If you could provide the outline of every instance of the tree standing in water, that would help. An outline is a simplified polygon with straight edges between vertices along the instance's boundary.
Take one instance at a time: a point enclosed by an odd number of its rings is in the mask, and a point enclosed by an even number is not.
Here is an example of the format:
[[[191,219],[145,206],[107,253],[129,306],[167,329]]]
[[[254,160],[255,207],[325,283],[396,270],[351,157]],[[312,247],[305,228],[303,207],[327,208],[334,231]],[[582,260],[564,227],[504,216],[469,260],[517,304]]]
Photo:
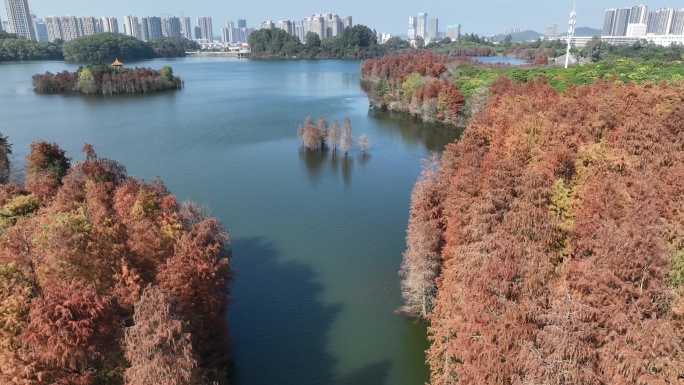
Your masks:
[[[327,142],[328,147],[332,147],[333,153],[336,153],[337,146],[340,139],[340,129],[338,121],[334,119],[328,131]]]
[[[362,134],[358,139],[358,145],[361,150],[362,154],[365,155],[367,149],[371,147],[373,145],[372,144],[369,138],[364,134]]]
[[[350,120],[348,116],[345,116],[343,120],[342,127],[342,131],[340,141],[340,147],[344,152],[347,156],[349,148],[353,145],[354,139]]]

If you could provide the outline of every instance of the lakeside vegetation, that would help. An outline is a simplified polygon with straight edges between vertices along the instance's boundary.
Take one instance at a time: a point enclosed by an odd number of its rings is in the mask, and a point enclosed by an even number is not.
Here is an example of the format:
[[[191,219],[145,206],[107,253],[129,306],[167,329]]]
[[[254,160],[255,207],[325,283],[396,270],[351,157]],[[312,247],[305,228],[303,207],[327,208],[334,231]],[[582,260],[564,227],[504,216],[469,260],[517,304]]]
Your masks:
[[[98,157],[90,145],[84,146],[85,159],[73,165],[56,143],[40,142],[32,143],[27,165],[25,184],[9,183],[0,186],[0,330],[0,382],[7,384],[45,383],[72,384],[227,383],[227,334],[225,318],[229,285],[233,278],[227,234],[216,219],[205,214],[193,203],[179,204],[159,179],[147,182],[127,176],[124,166],[112,160]]]
[[[37,74],[32,77],[34,91],[40,93],[79,93],[87,95],[102,95],[147,93],[181,89],[184,83],[178,76],[174,76],[172,67],[164,66],[159,70],[148,68],[120,69],[101,63],[79,68],[76,72],[65,71],[54,74],[50,72],[43,74]]]
[[[424,168],[413,189],[407,234],[400,272],[404,305],[397,311],[429,322],[431,385],[444,385],[458,382],[491,384],[530,383],[672,383],[684,376],[684,352],[678,344],[684,336],[681,320],[684,233],[679,230],[682,217],[677,209],[684,191],[683,133],[684,63],[676,58],[681,47],[634,47],[610,51],[625,56],[565,68],[540,64],[524,66],[491,65],[429,52],[396,54],[365,61],[360,72],[373,107],[397,111],[454,126],[466,126],[462,138],[447,146],[441,159],[436,154],[425,160]],[[455,88],[451,96],[427,89],[441,82]],[[438,106],[448,107],[452,99],[455,114],[446,120]],[[663,60],[635,59],[644,56]]]
[[[108,61],[117,58],[124,60],[142,60],[157,57],[184,57],[186,51],[195,50],[201,48],[196,42],[182,38],[170,38],[164,37],[144,42],[133,37],[114,33],[101,33],[77,38],[67,42],[58,39],[52,43],[38,42],[0,31],[0,61],[47,60],[60,60],[80,62],[91,62]]]
[[[684,62],[678,61],[615,59],[573,66],[567,69],[562,67],[545,65],[545,56],[534,66],[512,66],[501,64],[483,64],[464,58],[448,57],[425,50],[415,53],[395,54],[365,61],[361,69],[361,77],[371,105],[377,108],[403,112],[416,116],[427,122],[440,122],[448,125],[464,127],[468,119],[485,105],[490,84],[501,75],[515,81],[526,82],[531,79],[545,78],[551,86],[560,91],[572,85],[590,84],[599,79],[613,79],[619,82],[673,82],[684,79]]]
[[[684,236],[680,207],[684,189],[684,124],[684,81],[626,83],[610,77],[559,91],[542,77],[522,83],[500,75],[490,84],[487,104],[470,122],[460,139],[446,148],[440,161],[431,157],[413,191],[402,272],[403,312],[428,318],[430,346],[427,356],[433,385],[464,383],[492,384],[529,383],[619,384],[674,383],[684,374],[682,313]]]

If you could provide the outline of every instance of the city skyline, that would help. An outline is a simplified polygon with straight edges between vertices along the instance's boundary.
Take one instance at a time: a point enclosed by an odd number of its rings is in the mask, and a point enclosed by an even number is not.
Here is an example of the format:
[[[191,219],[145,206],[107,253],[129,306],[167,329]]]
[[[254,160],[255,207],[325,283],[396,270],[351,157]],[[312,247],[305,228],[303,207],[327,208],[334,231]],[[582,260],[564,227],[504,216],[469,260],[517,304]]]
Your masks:
[[[227,20],[245,19],[249,21],[249,27],[258,28],[263,20],[294,20],[304,15],[326,11],[342,15],[354,15],[354,24],[363,24],[381,33],[404,36],[407,32],[407,16],[424,12],[441,21],[442,25],[461,24],[461,33],[476,33],[482,35],[498,34],[504,28],[515,27],[524,30],[529,29],[544,33],[550,22],[559,22],[561,32],[565,30],[565,22],[573,5],[571,1],[551,3],[539,0],[521,0],[515,3],[501,0],[482,1],[466,0],[455,5],[445,0],[439,0],[422,7],[406,0],[397,0],[389,7],[368,7],[366,2],[351,0],[339,5],[323,7],[317,2],[298,0],[270,6],[268,10],[244,4],[230,4],[213,0],[196,3],[189,7],[186,2],[171,0],[161,4],[153,4],[123,0],[111,3],[76,0],[67,4],[44,0],[29,0],[30,11],[42,19],[51,16],[78,15],[99,18],[103,16],[115,17],[121,22],[126,15],[133,15],[141,19],[147,16],[158,16],[165,14],[180,16],[182,11],[194,21],[203,16],[212,17],[214,25],[225,25]],[[602,28],[606,8],[632,7],[635,2],[623,1],[598,2],[586,0],[576,1],[579,26]],[[656,0],[643,3],[651,9],[683,7],[672,0]],[[0,13],[0,19],[9,20],[4,9]],[[215,29],[214,36],[219,34]]]

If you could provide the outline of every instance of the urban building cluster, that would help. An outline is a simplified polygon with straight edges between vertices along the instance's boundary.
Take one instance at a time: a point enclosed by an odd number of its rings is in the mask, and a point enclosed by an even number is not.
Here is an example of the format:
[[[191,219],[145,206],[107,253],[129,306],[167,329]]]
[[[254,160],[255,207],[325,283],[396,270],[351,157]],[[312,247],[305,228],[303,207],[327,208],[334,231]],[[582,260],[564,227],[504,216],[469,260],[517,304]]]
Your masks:
[[[453,40],[460,38],[461,28],[460,24],[452,24],[447,26],[446,31],[442,32],[439,28],[439,22],[438,18],[428,18],[428,13],[418,13],[418,16],[409,16],[409,21],[408,25],[407,38],[411,43],[415,42],[417,38],[422,38],[426,44],[430,42],[430,41],[440,39],[444,37],[448,37]]]
[[[119,21],[116,17],[68,16],[49,16],[43,21],[30,13],[28,0],[5,0],[8,19],[5,23],[0,20],[0,27],[7,32],[15,33],[28,39],[51,42],[59,39],[67,41],[83,36],[104,32],[122,33],[145,41],[163,37],[182,37],[198,41],[204,47],[218,48],[235,45],[246,44],[254,28],[247,27],[246,19],[238,19],[236,23],[229,21],[221,28],[220,41],[214,41],[212,18],[207,16],[197,18],[194,29],[190,18],[182,14],[178,17],[167,14],[140,18],[130,15],[123,18],[123,31],[119,27]],[[280,28],[304,42],[307,32],[317,33],[321,39],[332,38],[341,33],[344,28],[353,26],[351,16],[342,17],[331,13],[318,13],[300,20],[281,20],[276,23],[269,21],[263,21],[260,28]]]
[[[663,8],[649,12],[647,5],[639,5],[628,7],[606,9],[602,31],[601,40],[610,44],[619,45],[631,45],[641,40],[645,40],[651,43],[663,46],[669,46],[673,44],[684,44],[684,9]],[[583,47],[592,40],[592,36],[574,36],[571,41],[572,45],[579,48]]]
[[[300,20],[290,21],[292,20],[280,20],[277,24],[271,21],[263,21],[261,24],[261,29],[278,28],[284,30],[289,34],[298,37],[301,42],[305,42],[306,34],[310,32],[316,33],[322,39],[327,39],[335,37],[342,32],[346,27],[353,27],[352,16],[341,17],[336,14],[328,13],[318,13]]]
[[[647,5],[638,5],[631,7],[607,9],[605,13],[602,36],[615,36],[638,37],[649,35],[684,35],[684,8],[680,9],[664,8],[649,12]]]
[[[197,39],[211,39],[211,17],[201,17],[197,19],[197,26],[194,31],[191,26],[190,17],[165,15],[161,17],[155,16],[140,18],[130,15],[123,18],[123,34],[135,37],[141,40],[145,41],[163,37],[183,37],[193,39],[193,32]],[[79,17],[69,16],[63,16],[59,17],[49,16],[46,21],[49,42],[59,38],[66,41],[79,37],[104,32],[120,33],[118,21],[116,17],[104,17],[97,19],[90,16]]]

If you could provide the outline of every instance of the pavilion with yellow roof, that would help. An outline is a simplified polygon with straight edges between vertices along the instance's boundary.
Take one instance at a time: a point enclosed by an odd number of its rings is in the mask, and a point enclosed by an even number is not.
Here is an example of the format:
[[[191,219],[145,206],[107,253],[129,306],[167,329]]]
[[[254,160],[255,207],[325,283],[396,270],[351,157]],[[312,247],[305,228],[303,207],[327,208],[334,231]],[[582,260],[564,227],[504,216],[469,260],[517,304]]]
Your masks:
[[[122,63],[116,58],[114,62],[110,65],[119,69],[121,69],[123,67],[123,63]]]

